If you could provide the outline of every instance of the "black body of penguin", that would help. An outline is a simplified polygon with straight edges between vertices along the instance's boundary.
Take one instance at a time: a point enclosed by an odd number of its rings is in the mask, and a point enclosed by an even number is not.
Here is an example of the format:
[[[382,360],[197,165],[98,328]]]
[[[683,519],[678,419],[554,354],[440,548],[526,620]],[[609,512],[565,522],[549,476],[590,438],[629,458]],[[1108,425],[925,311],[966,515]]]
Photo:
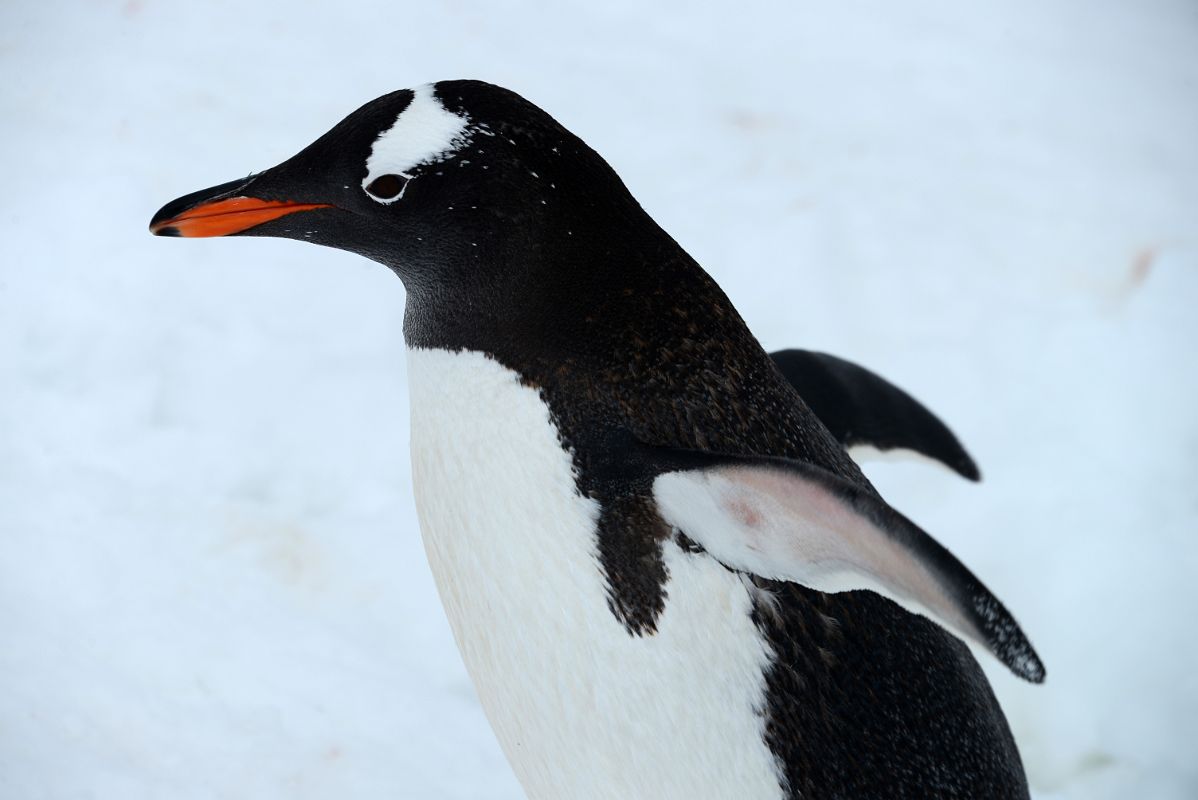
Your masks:
[[[992,690],[963,639],[978,643],[1027,680],[1042,681],[1045,670],[1018,626],[998,600],[951,554],[883,501],[845,451],[851,443],[917,450],[976,480],[978,470],[949,430],[917,401],[864,368],[805,350],[766,354],[720,288],[643,210],[604,160],[542,110],[508,90],[477,81],[449,81],[388,94],[363,106],[294,157],[267,171],[183,197],[162,208],[150,225],[161,236],[253,235],[292,238],[360,253],[395,270],[408,290],[404,327],[411,385],[413,471],[423,538],[454,633],[491,724],[525,789],[532,798],[1024,798],[1029,794],[1018,751]]]

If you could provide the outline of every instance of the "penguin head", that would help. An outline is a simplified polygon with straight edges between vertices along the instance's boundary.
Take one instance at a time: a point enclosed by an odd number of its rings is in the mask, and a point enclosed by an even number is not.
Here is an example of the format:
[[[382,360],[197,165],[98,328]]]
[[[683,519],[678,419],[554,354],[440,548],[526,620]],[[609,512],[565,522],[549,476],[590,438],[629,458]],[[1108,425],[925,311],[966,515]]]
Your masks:
[[[295,156],[266,171],[183,196],[164,206],[152,219],[149,230],[158,235],[183,237],[241,235],[291,238],[355,252],[392,268],[412,291],[444,295],[446,287],[489,286],[493,289],[544,280],[535,273],[575,262],[561,248],[596,246],[595,237],[609,237],[621,218],[644,215],[612,169],[595,152],[539,108],[509,90],[478,81],[448,81],[387,94],[359,108]]]

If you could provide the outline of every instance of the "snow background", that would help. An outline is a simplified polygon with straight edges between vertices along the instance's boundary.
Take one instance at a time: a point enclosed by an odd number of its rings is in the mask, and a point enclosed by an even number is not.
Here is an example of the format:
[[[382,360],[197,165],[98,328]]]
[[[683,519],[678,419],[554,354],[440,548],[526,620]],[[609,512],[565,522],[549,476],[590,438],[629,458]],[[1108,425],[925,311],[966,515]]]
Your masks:
[[[1198,797],[1198,588],[1198,383],[1193,354],[1198,324],[1198,5],[1186,0],[1096,1],[770,3],[466,2],[9,2],[0,5],[0,148],[5,184],[0,200],[0,798],[140,798],[521,797],[465,677],[422,555],[410,491],[401,283],[383,268],[350,255],[278,240],[163,240],[146,234],[149,216],[168,199],[281,162],[369,98],[429,80],[476,76],[517,89],[581,135],[615,166],[643,204],[721,283],[766,346],[825,349],[879,370],[943,414],[978,459],[986,478],[978,487],[918,464],[868,466],[884,495],[958,553],[1018,615],[1048,665],[1048,684],[1031,687],[984,661],[1012,722],[1037,798]]]

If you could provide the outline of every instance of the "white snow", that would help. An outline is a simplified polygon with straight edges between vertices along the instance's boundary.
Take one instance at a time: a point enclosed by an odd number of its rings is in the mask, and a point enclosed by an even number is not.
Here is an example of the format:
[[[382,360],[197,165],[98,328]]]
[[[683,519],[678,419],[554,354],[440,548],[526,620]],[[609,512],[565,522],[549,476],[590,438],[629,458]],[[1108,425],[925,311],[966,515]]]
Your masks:
[[[418,4],[151,3],[0,3],[0,135],[4,180],[0,209],[0,798],[139,798],[520,797],[456,654],[418,539],[410,487],[401,284],[382,268],[348,254],[277,240],[162,240],[145,232],[151,214],[167,200],[283,161],[369,98],[432,80],[475,76],[517,89],[603,152],[651,213],[715,276],[768,347],[801,346],[835,353],[876,369],[942,413],[977,458],[987,480],[976,486],[919,465],[869,466],[884,495],[966,562],[1018,616],[1049,668],[1045,686],[1023,685],[997,665],[985,664],[1012,721],[1038,799],[1198,796],[1198,581],[1198,377],[1193,352],[1198,336],[1198,11],[1190,0],[790,3],[685,4],[600,3]]]

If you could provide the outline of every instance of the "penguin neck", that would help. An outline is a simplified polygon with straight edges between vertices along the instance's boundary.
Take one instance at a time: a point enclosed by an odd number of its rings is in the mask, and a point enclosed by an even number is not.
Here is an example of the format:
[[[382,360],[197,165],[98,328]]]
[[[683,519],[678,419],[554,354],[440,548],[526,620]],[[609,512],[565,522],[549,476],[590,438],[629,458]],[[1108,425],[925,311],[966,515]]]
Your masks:
[[[489,354],[521,373],[527,361],[595,355],[598,341],[618,349],[637,328],[664,333],[673,321],[657,307],[667,308],[681,298],[709,307],[729,302],[696,262],[633,201],[584,218],[539,220],[534,234],[518,248],[496,248],[484,262],[474,259],[443,263],[415,280],[406,280],[407,300],[404,324],[405,340],[410,348],[478,351]]]
[[[539,389],[565,442],[579,452],[589,449],[592,434],[601,438],[612,425],[648,441],[693,448],[717,447],[731,453],[746,445],[734,435],[718,435],[720,414],[731,408],[748,420],[777,405],[778,396],[788,398],[791,391],[718,285],[675,243],[662,232],[659,240],[622,250],[615,239],[610,250],[562,253],[563,261],[547,261],[539,266],[553,276],[534,291],[519,283],[483,292],[409,292],[404,334],[409,348],[481,352],[516,374],[525,385]],[[797,431],[798,417],[785,423]],[[761,450],[765,441],[747,443]]]

